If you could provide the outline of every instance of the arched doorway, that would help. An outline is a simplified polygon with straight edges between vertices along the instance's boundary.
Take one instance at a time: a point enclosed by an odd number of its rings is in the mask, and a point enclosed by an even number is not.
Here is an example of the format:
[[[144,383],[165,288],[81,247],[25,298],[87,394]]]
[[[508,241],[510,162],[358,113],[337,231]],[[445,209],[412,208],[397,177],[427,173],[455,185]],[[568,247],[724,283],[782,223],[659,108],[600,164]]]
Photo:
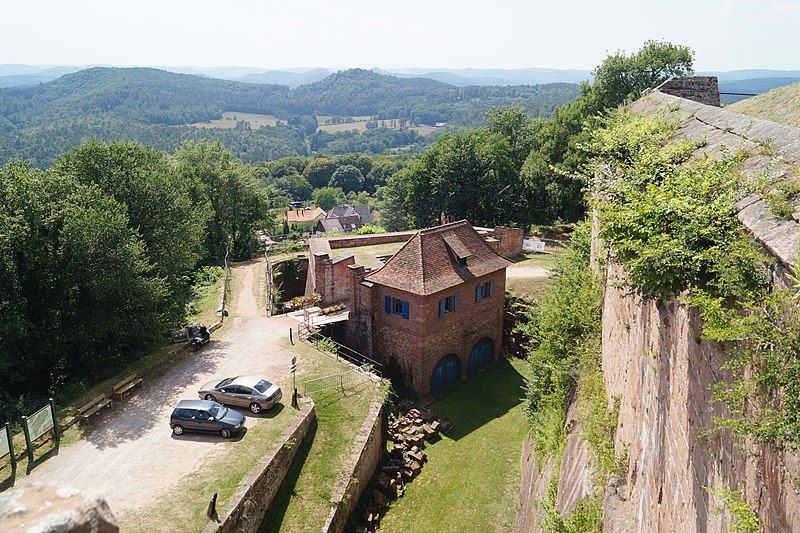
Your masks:
[[[467,374],[471,375],[484,368],[490,364],[493,360],[494,352],[494,342],[489,337],[485,337],[477,342],[470,353],[468,361],[468,367]]]
[[[457,382],[460,378],[460,362],[458,357],[454,354],[450,354],[441,359],[435,368],[432,375],[430,388],[431,392],[435,392],[452,383]]]

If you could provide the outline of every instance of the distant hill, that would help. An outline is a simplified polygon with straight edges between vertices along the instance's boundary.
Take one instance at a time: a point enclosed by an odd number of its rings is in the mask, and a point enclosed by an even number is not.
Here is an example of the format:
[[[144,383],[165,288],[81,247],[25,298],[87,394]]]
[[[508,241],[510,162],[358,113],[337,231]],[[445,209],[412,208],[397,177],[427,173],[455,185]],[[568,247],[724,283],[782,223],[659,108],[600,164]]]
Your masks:
[[[354,132],[345,126],[338,132],[317,132],[317,115],[340,117],[364,116],[395,120],[402,125],[447,123],[464,126],[482,125],[487,110],[500,105],[524,105],[531,116],[547,116],[556,107],[574,98],[578,93],[578,85],[556,84],[536,86],[482,87],[457,87],[434,80],[419,78],[400,78],[357,69],[335,73],[322,80],[292,89],[285,85],[245,83],[147,68],[90,68],[38,85],[0,89],[0,163],[13,158],[21,158],[44,167],[60,154],[90,138],[135,140],[171,152],[183,141],[204,138],[218,139],[245,161],[261,161],[291,155],[305,155],[309,149],[330,153],[367,150],[371,153],[424,141],[415,130],[386,130],[373,123],[370,131]],[[270,115],[278,125],[251,130],[246,122],[230,123],[231,129],[198,129],[189,125],[220,118],[224,111]]]
[[[793,126],[800,127],[800,83],[790,84],[730,105],[727,109],[743,114]]]
[[[276,70],[264,72],[252,73],[237,78],[237,81],[252,83],[261,83],[287,85],[291,88],[295,88],[299,86],[319,81],[334,73],[334,71],[323,69],[313,69],[307,71],[297,72]]]
[[[737,93],[742,93],[738,95],[721,94],[721,103],[728,105],[748,98],[752,95],[758,95],[776,88],[800,82],[800,78],[796,77],[769,77],[767,78],[756,78],[740,80],[719,80],[719,86],[720,92]]]
[[[286,107],[288,112],[301,115],[314,114],[353,116],[374,115],[380,118],[408,118],[414,122],[432,125],[438,122],[457,121],[461,125],[476,126],[483,122],[483,113],[496,106],[523,105],[531,116],[548,116],[556,106],[576,98],[579,86],[572,84],[553,84],[533,86],[479,86],[455,87],[446,83],[425,78],[400,78],[362,69],[353,69],[334,74],[320,81],[293,89]]]

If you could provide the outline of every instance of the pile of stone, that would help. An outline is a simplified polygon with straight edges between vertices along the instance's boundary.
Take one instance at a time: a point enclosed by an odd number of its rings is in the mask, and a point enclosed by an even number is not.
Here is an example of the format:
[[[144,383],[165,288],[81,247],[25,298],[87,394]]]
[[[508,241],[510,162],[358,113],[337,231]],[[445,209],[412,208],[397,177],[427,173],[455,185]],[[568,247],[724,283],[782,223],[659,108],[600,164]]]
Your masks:
[[[405,414],[400,417],[390,414],[388,418],[388,437],[394,444],[385,463],[381,468],[371,500],[363,515],[361,525],[356,528],[356,533],[370,533],[377,530],[382,512],[387,508],[391,500],[397,499],[403,495],[406,484],[416,478],[428,458],[422,449],[426,442],[438,438],[441,433],[447,433],[452,427],[451,421],[445,417],[441,419],[429,410],[415,407],[407,403],[401,403],[400,408]]]

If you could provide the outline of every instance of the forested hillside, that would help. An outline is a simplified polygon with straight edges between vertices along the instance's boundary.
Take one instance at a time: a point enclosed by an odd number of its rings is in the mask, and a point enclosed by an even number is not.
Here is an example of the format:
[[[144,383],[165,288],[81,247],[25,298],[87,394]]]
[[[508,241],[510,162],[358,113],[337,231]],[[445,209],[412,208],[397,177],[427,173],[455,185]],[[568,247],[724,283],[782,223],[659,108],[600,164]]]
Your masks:
[[[217,139],[246,162],[264,161],[292,155],[308,155],[312,152],[333,153],[364,151],[375,153],[424,141],[414,131],[322,132],[315,137],[318,115],[347,117],[357,115],[404,120],[404,124],[434,124],[442,121],[464,126],[479,126],[486,111],[498,105],[523,105],[531,116],[546,116],[557,106],[575,98],[578,86],[566,84],[539,86],[457,88],[440,82],[413,78],[403,79],[362,70],[344,71],[312,84],[291,90],[287,86],[243,83],[168,72],[149,68],[91,68],[33,87],[0,89],[0,162],[20,158],[44,168],[62,153],[92,138],[110,141],[120,139],[137,141],[154,148],[172,152],[185,140]],[[241,123],[232,129],[197,129],[188,125],[219,118],[224,111],[272,115],[280,119],[280,124],[251,131],[249,124]]]

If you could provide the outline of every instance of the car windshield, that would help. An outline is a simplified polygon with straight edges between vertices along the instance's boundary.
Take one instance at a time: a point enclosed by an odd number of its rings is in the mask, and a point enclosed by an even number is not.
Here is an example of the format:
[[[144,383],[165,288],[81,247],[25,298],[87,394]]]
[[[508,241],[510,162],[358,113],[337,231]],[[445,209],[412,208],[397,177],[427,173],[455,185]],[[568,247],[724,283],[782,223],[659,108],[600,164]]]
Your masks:
[[[218,420],[224,417],[227,413],[228,409],[219,404],[217,404],[210,409],[209,412],[211,416]]]
[[[261,380],[256,384],[254,388],[259,392],[261,393],[265,393],[272,385],[271,383],[265,380]]]
[[[216,388],[220,388],[227,385],[231,383],[235,378],[226,378],[219,382],[216,386]]]

